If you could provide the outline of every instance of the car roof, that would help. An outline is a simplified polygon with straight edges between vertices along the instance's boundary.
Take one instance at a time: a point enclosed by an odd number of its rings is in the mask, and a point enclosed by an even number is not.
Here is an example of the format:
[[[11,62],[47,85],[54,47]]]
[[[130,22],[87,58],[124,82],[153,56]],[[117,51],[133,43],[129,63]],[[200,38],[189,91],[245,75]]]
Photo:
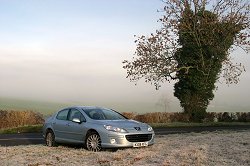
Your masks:
[[[95,109],[102,108],[104,107],[91,106],[73,106],[71,107],[67,107],[69,108],[73,108],[84,109],[82,110],[87,109]]]

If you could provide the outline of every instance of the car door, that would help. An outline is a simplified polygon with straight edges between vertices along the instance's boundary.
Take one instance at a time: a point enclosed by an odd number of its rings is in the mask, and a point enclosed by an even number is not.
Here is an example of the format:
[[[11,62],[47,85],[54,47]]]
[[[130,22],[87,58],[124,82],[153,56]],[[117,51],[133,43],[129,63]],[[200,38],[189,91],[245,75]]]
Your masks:
[[[69,114],[68,118],[69,122],[67,128],[67,137],[70,141],[75,142],[83,143],[85,135],[87,131],[86,127],[85,126],[86,119],[85,118],[81,112],[75,108],[71,108]],[[81,122],[79,123],[71,121],[75,118],[78,118]]]
[[[68,136],[67,132],[66,127],[67,129],[67,124],[69,123],[68,118],[69,109],[65,109],[60,111],[59,111],[53,123],[52,124],[54,130],[55,136],[56,141],[65,141],[66,138],[67,140],[67,134]]]

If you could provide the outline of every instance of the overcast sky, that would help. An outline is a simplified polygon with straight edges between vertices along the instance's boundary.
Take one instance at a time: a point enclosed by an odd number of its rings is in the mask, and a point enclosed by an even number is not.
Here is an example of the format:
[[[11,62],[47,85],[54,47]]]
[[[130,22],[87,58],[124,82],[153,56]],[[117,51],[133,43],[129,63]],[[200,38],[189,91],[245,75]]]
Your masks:
[[[122,60],[132,58],[135,50],[134,35],[147,35],[154,31],[161,26],[156,20],[163,14],[156,11],[163,8],[163,3],[159,0],[50,0],[0,0],[0,97],[7,98],[24,99],[41,101],[60,102],[87,105],[103,105],[109,107],[114,107],[127,106],[128,110],[136,112],[137,110],[153,111],[157,110],[160,111],[166,108],[170,111],[180,111],[178,100],[173,97],[173,84],[166,83],[158,92],[154,87],[141,81],[136,86],[126,78],[126,72],[122,67]],[[235,60],[242,62],[246,67],[247,72],[244,73],[239,84],[228,87],[220,84],[214,100],[209,108],[211,110],[238,109],[243,109],[250,110],[250,97],[248,84],[250,80],[250,60],[249,55],[241,51],[235,52]],[[163,101],[167,102],[164,106]]]

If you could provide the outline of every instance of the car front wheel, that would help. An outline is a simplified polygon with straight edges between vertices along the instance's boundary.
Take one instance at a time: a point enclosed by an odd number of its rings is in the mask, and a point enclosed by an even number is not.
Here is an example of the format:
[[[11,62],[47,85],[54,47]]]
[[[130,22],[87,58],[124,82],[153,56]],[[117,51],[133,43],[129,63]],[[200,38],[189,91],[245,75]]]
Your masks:
[[[101,139],[99,135],[97,135],[99,134],[95,132],[91,132],[87,134],[86,143],[86,148],[91,151],[100,151],[101,149]]]
[[[55,146],[56,142],[55,141],[55,136],[53,132],[54,131],[48,130],[50,131],[47,131],[45,139],[45,142],[46,146],[52,147]]]

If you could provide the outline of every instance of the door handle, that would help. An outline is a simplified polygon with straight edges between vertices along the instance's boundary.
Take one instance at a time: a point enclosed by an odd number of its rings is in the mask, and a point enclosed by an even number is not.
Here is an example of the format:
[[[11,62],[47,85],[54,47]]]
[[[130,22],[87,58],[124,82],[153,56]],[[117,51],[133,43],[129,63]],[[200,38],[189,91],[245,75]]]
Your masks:
[[[68,124],[67,122],[67,126],[70,126],[69,122]]]

